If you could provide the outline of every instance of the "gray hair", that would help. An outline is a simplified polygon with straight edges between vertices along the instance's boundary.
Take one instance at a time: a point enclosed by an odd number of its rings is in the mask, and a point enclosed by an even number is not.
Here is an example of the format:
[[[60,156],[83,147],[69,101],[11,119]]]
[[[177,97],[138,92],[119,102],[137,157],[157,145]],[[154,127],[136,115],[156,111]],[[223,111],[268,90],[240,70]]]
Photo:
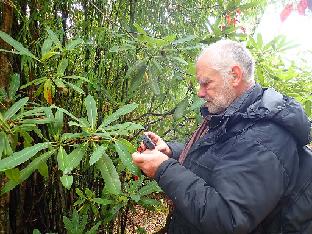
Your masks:
[[[224,78],[229,73],[231,68],[236,65],[240,66],[242,70],[244,80],[249,83],[254,82],[254,75],[255,63],[253,58],[251,54],[247,48],[242,44],[238,42],[226,39],[222,39],[214,43],[203,49],[197,59],[198,60],[207,53],[209,53],[209,57],[212,58],[209,62],[214,68],[220,71]]]

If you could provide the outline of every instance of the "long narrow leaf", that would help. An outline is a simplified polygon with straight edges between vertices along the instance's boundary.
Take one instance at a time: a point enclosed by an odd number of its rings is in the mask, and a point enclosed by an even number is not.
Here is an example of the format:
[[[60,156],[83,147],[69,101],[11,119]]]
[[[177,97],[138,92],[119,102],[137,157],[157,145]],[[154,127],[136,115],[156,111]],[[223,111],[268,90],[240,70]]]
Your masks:
[[[91,126],[92,129],[95,129],[96,125],[97,114],[97,110],[96,103],[94,99],[91,95],[88,95],[85,100],[84,104],[85,104],[87,111],[88,121]]]
[[[35,159],[30,163],[29,163],[27,167],[20,171],[19,181],[17,182],[18,181],[9,180],[2,189],[0,195],[1,195],[8,192],[18,185],[19,184],[26,180],[39,166],[41,163],[46,161],[55,151],[56,150],[52,150],[45,153]]]
[[[110,115],[105,118],[102,123],[100,127],[98,128],[100,129],[106,126],[120,118],[122,116],[126,114],[131,112],[138,107],[138,104],[134,103],[130,104],[128,104],[118,109],[117,111]]]
[[[66,79],[79,79],[90,83],[90,82],[87,78],[80,76],[72,75],[70,76],[64,76],[61,78]]]
[[[79,93],[80,94],[84,94],[84,91],[82,89],[75,85],[71,83],[64,80],[62,81],[65,83],[71,88],[75,91]]]
[[[49,38],[47,38],[42,45],[41,49],[41,53],[42,57],[47,53],[49,52],[52,46],[53,41]]]
[[[100,147],[97,147],[95,151],[92,154],[90,158],[89,165],[90,163],[90,167],[91,166],[98,161],[105,152],[105,151],[107,147],[102,146],[98,146]]]
[[[58,48],[62,50],[62,45],[58,37],[52,30],[48,29],[47,30],[47,31],[49,35],[49,36],[54,43]]]
[[[133,164],[131,156],[128,150],[126,145],[120,140],[117,140],[115,143],[115,147],[117,154],[118,152],[119,157],[121,160],[123,164],[131,173],[135,175],[139,175],[141,174],[139,168]]]
[[[67,165],[67,154],[65,150],[61,145],[58,151],[57,157],[58,167],[61,171],[64,171]]]
[[[139,195],[142,196],[148,195],[155,192],[160,192],[162,191],[160,187],[158,185],[156,181],[150,181],[150,182],[141,188],[138,192]]]
[[[66,165],[66,167],[63,172],[64,172],[64,174],[70,173],[71,171],[79,165],[81,160],[82,160],[84,153],[84,152],[82,148],[83,147],[79,147],[75,149],[67,156]]]
[[[0,161],[2,157],[2,155],[5,149],[5,145],[6,143],[5,141],[7,136],[6,136],[5,132],[1,131],[0,134]]]
[[[71,186],[73,182],[73,176],[67,175],[62,175],[64,176],[60,177],[61,182],[64,187],[68,189],[70,189]]]
[[[29,98],[28,97],[24,97],[26,98],[21,99],[12,106],[9,110],[4,113],[4,120],[8,120],[9,119],[24,106],[27,102]]]
[[[33,146],[29,147],[26,148],[20,151],[14,153],[10,156],[1,160],[0,161],[0,172],[9,169],[13,168],[23,163],[28,160],[32,157],[37,153],[42,150],[48,148],[48,146],[51,144],[48,142],[44,143],[39,143]]]
[[[58,109],[58,110],[62,110],[61,111],[69,116],[74,119],[78,122],[80,122],[80,120],[72,114],[65,109],[59,107],[53,106],[54,107]]]
[[[2,31],[0,31],[0,38],[4,40],[5,42],[9,44],[17,50],[21,55],[25,55],[31,57],[35,59],[37,59],[35,55],[34,55],[26,48],[20,43],[4,32]]]
[[[68,59],[62,59],[59,64],[57,70],[57,75],[59,76],[63,76],[66,69],[68,65]]]
[[[119,176],[114,165],[112,161],[106,153],[104,153],[102,157],[97,161],[96,166],[100,171],[105,183],[105,191],[111,194],[120,194],[121,192],[121,183],[119,179]]]
[[[79,38],[72,40],[68,42],[68,43],[65,47],[66,50],[71,50],[73,49],[80,44],[84,42],[83,39]]]

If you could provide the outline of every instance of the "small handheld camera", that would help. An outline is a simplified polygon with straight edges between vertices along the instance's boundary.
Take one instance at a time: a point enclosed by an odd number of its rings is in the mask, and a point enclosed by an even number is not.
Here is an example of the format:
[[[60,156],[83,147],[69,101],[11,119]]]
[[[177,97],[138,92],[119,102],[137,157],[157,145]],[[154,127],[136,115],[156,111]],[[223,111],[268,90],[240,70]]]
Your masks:
[[[143,135],[141,138],[142,141],[146,148],[150,149],[151,150],[155,149],[155,145],[152,141],[147,135]]]

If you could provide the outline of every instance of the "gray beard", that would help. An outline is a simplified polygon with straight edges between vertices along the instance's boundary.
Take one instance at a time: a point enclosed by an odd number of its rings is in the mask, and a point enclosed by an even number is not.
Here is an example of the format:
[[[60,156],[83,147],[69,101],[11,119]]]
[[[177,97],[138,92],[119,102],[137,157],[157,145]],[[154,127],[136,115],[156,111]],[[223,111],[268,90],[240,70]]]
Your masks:
[[[218,114],[224,112],[227,108],[236,98],[236,96],[234,90],[229,86],[225,83],[224,87],[223,88],[219,94],[214,98],[210,100],[207,100],[206,104],[205,105],[208,109],[208,111],[212,114]]]

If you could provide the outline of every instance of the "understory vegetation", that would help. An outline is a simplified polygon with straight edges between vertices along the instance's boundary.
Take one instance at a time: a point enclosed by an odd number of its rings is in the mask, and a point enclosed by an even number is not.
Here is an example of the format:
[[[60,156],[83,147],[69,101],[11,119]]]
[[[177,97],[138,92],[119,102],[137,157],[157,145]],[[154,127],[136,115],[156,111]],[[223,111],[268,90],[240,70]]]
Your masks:
[[[163,204],[152,195],[161,191],[156,182],[146,178],[132,162],[131,155],[136,149],[143,131],[154,131],[167,141],[176,140],[183,141],[194,130],[201,118],[198,110],[203,102],[198,97],[194,63],[201,47],[223,38],[228,38],[244,42],[256,58],[256,80],[265,87],[273,87],[285,94],[293,97],[303,105],[307,114],[311,117],[312,90],[311,69],[305,60],[285,61],[282,53],[296,46],[280,35],[266,44],[255,30],[268,1],[237,1],[207,0],[203,1],[117,0],[111,1],[101,0],[47,0],[5,0],[1,2],[0,63],[0,232],[9,233],[126,233],[128,215],[137,205],[152,210],[163,210]],[[147,232],[141,227],[136,227],[139,234]]]

